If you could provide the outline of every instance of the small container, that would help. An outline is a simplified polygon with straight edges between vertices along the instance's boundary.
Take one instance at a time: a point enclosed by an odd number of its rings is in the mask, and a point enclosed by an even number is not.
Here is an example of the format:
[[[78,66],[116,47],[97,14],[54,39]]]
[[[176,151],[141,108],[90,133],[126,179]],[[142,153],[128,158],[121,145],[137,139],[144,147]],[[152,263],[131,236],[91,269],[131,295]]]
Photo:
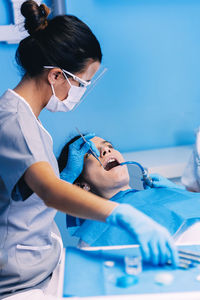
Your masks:
[[[141,256],[125,256],[124,260],[125,264],[125,272],[130,275],[137,275],[141,273],[142,269],[142,261]]]

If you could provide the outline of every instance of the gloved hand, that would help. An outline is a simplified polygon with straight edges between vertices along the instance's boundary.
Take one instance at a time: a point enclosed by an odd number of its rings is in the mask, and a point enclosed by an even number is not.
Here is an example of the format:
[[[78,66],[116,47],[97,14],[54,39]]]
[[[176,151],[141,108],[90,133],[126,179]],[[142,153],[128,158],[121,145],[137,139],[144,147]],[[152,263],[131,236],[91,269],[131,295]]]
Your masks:
[[[84,155],[89,152],[90,146],[99,158],[100,154],[94,143],[90,141],[95,135],[96,134],[92,133],[84,136],[88,143],[84,142],[83,138],[81,137],[69,146],[68,160],[65,168],[60,175],[61,179],[65,180],[71,183],[73,183],[78,177],[81,173],[83,169],[84,159]]]
[[[153,188],[170,188],[185,189],[184,186],[179,185],[174,183],[166,178],[158,174],[151,174],[150,177],[152,178],[153,182]]]
[[[138,210],[127,204],[120,204],[113,210],[111,214],[107,217],[106,222],[112,225],[118,226],[128,231],[129,233],[135,235],[140,245],[140,247],[143,259],[148,262],[152,262],[154,265],[165,264],[169,259],[175,267],[178,265],[178,256],[176,248],[173,242],[172,238],[169,233],[164,227],[160,225],[143,213]]]

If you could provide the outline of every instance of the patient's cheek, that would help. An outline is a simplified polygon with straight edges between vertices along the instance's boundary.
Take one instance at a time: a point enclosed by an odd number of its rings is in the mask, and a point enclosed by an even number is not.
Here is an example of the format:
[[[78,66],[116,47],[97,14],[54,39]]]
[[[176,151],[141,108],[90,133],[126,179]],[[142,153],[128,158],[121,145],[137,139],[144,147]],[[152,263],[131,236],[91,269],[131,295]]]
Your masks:
[[[89,158],[84,165],[83,170],[83,174],[85,179],[92,179],[94,175],[94,174],[98,172],[97,169],[97,168],[94,161],[93,160]]]

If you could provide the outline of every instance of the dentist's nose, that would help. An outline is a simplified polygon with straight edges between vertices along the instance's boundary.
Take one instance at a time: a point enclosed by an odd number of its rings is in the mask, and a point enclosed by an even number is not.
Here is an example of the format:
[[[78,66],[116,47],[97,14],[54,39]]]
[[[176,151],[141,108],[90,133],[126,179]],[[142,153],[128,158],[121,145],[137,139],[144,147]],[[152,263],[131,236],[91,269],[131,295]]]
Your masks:
[[[111,149],[107,146],[103,147],[102,147],[100,152],[101,156],[102,157],[109,153],[111,153]]]

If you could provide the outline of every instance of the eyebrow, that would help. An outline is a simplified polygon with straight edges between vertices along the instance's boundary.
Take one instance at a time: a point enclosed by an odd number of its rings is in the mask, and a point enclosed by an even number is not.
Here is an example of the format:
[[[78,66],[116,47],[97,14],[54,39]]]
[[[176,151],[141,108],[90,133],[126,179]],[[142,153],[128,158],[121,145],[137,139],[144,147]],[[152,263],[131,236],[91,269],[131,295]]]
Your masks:
[[[105,140],[100,143],[102,144],[104,144],[108,143],[112,145],[112,146],[114,145],[110,142],[106,140]]]

